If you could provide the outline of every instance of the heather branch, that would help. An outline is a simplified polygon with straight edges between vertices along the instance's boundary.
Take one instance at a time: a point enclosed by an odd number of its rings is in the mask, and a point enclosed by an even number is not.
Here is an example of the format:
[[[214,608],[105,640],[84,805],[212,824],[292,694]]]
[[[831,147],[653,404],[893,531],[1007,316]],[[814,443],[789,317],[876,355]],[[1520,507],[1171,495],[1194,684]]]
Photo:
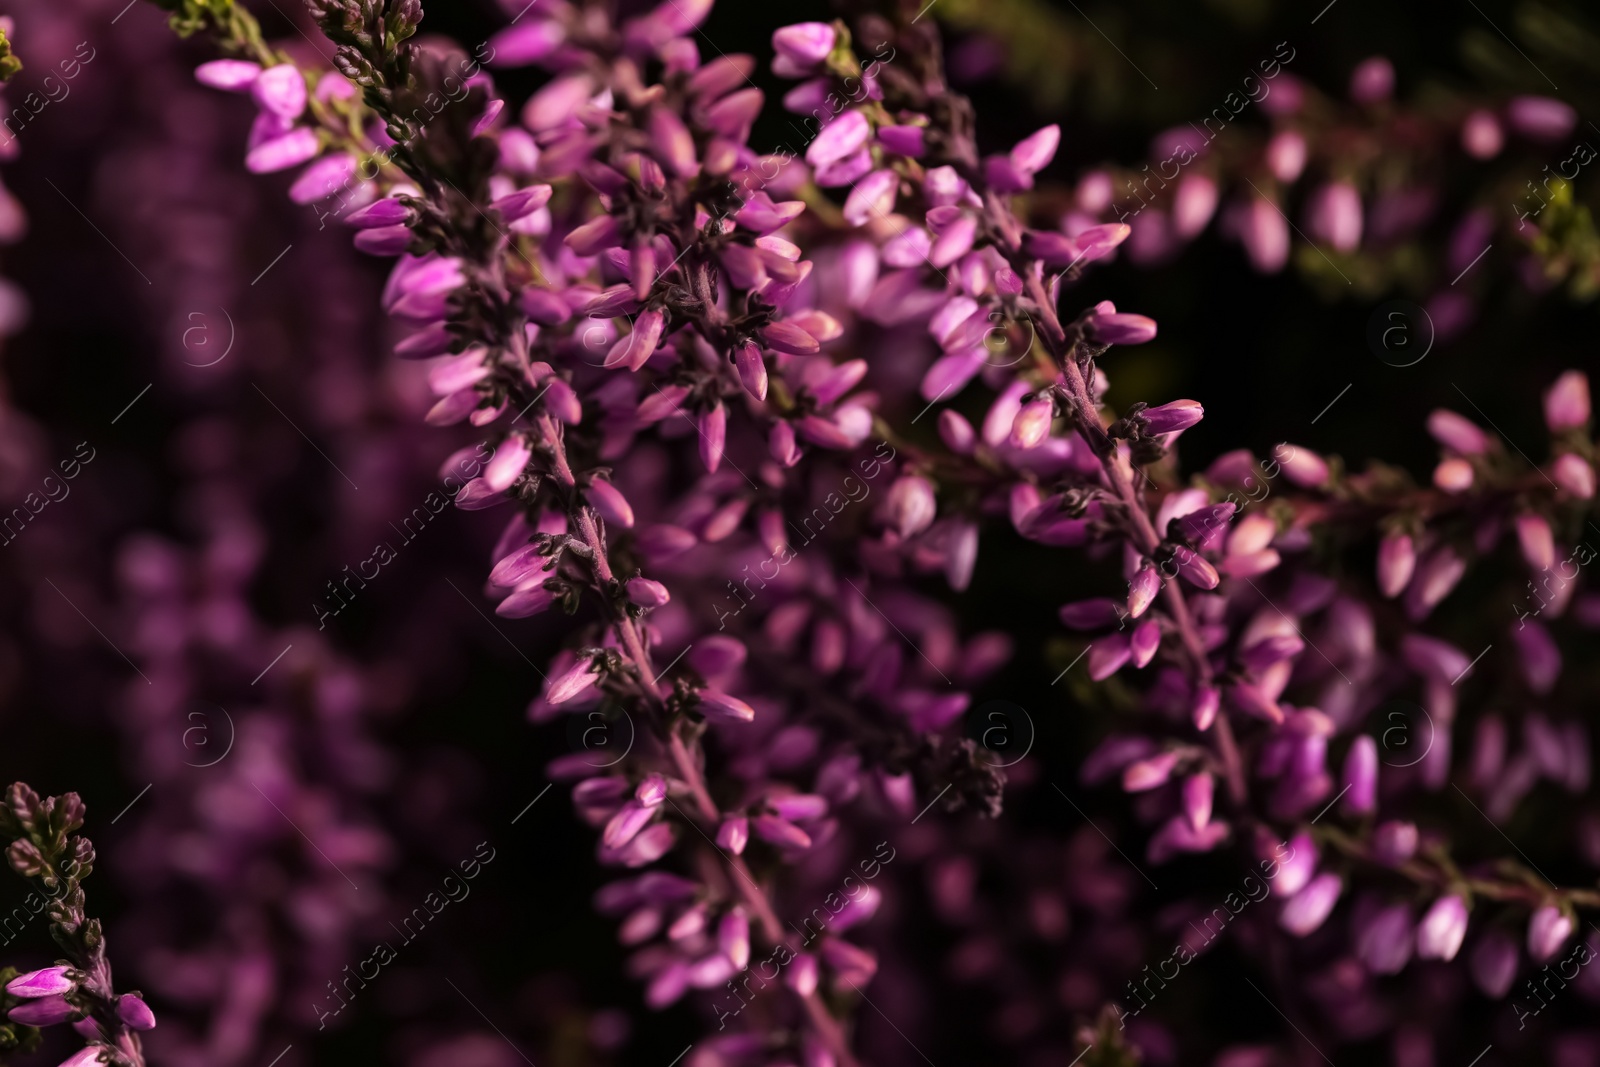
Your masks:
[[[68,958],[65,976],[73,985],[63,996],[76,1018],[91,1017],[99,1027],[89,1047],[103,1049],[104,1061],[120,1067],[145,1067],[140,1040],[124,1017],[135,1011],[134,1019],[150,1015],[136,993],[116,995],[100,920],[88,916],[82,882],[92,871],[95,853],[90,840],[72,833],[81,827],[87,810],[76,792],[43,799],[20,781],[9,786],[0,815],[0,834],[11,840],[6,855],[13,870],[31,882],[49,900],[50,934]]]

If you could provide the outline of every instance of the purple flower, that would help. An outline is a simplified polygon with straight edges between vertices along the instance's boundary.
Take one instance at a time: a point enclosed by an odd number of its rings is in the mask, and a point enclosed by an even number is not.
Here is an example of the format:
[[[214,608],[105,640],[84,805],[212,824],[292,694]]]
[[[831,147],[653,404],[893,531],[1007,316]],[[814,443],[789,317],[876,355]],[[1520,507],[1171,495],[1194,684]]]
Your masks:
[[[1483,933],[1470,957],[1470,969],[1473,979],[1485,996],[1495,999],[1504,998],[1515,980],[1519,959],[1519,950],[1516,940],[1506,932],[1498,929],[1489,929]]]
[[[1390,975],[1399,973],[1409,961],[1413,950],[1413,929],[1410,906],[1403,904],[1395,904],[1384,908],[1369,920],[1356,939],[1356,951],[1368,969],[1375,974]],[[1424,956],[1420,945],[1421,931],[1417,930],[1418,956]]]
[[[864,147],[872,134],[872,128],[866,116],[860,110],[850,110],[841,114],[824,128],[811,143],[806,153],[806,160],[815,168],[821,168],[844,159]]]
[[[1564,491],[1580,499],[1587,500],[1595,497],[1596,483],[1594,468],[1580,456],[1574,453],[1564,453],[1555,460],[1550,472],[1552,480]]]
[[[71,972],[71,968],[66,966],[54,966],[23,974],[11,980],[5,987],[7,992],[19,998],[34,998],[50,996],[70,992],[77,984],[66,976]]]
[[[1142,344],[1154,339],[1157,332],[1157,325],[1154,320],[1142,315],[1123,313],[1110,313],[1093,315],[1088,322],[1088,333],[1098,343],[1110,345],[1125,345]]]
[[[1340,252],[1352,252],[1359,246],[1362,233],[1362,207],[1359,195],[1353,186],[1344,182],[1335,182],[1324,186],[1313,194],[1309,207],[1308,228],[1313,236],[1323,239]]]
[[[1527,939],[1527,948],[1529,955],[1535,963],[1543,963],[1555,956],[1571,935],[1574,925],[1573,920],[1555,905],[1546,905],[1534,910],[1529,923]]]
[[[296,65],[286,63],[263,70],[251,85],[251,94],[258,107],[288,121],[296,120],[305,110],[307,102],[307,90],[304,76]]]
[[[1489,450],[1491,440],[1483,430],[1461,415],[1446,409],[1436,409],[1428,416],[1427,425],[1429,433],[1445,447],[1466,456],[1481,455]]]
[[[8,1017],[14,1022],[37,1027],[43,1027],[58,1024],[76,1016],[80,1013],[61,995],[52,995],[35,1000],[31,1000],[11,1009]]]
[[[1188,400],[1179,400],[1157,407],[1147,409],[1141,413],[1147,432],[1151,434],[1161,434],[1178,432],[1198,424],[1204,418],[1204,408],[1198,401]]]
[[[493,35],[489,40],[493,65],[499,67],[520,67],[538,63],[553,53],[565,40],[565,29],[558,20],[531,18],[520,25],[513,25]]]
[[[637,576],[626,583],[626,591],[630,602],[638,606],[648,608],[659,608],[669,602],[670,594],[666,586],[659,582]]]
[[[777,55],[788,59],[799,68],[813,67],[822,63],[834,49],[836,42],[836,32],[827,23],[811,22],[795,24],[783,27],[773,33],[772,44]]]
[[[1544,395],[1544,412],[1547,425],[1553,434],[1583,428],[1588,422],[1591,414],[1589,384],[1585,373],[1574,370],[1563,373]]]
[[[195,69],[195,79],[203,85],[226,91],[242,92],[249,90],[262,72],[262,68],[258,63],[229,59],[221,59],[203,63]]]
[[[116,998],[116,1012],[119,1019],[132,1030],[145,1031],[155,1028],[156,1019],[150,1008],[139,996],[128,994]]]
[[[1360,62],[1352,73],[1349,88],[1350,98],[1360,104],[1375,104],[1386,100],[1393,94],[1395,75],[1392,63],[1386,57],[1376,56]]]
[[[1394,533],[1385,537],[1380,544],[1378,554],[1378,584],[1381,594],[1389,598],[1397,597],[1410,582],[1416,563],[1416,556],[1411,537],[1403,533]]]
[[[1344,796],[1344,805],[1350,812],[1361,815],[1369,815],[1376,811],[1376,795],[1378,775],[1377,743],[1369,736],[1363,735],[1355,739],[1346,757],[1343,776],[1347,790]]]
[[[1532,140],[1546,142],[1557,141],[1567,137],[1576,126],[1578,115],[1570,106],[1556,99],[1529,95],[1515,98],[1507,105],[1506,118],[1512,128]]]
[[[581,658],[562,674],[556,676],[547,683],[546,701],[552,705],[560,704],[572,699],[593,686],[599,679],[599,675],[591,659]]]
[[[748,723],[755,719],[755,711],[748,704],[732,696],[713,689],[704,689],[699,692],[696,708],[709,719],[721,722],[738,723]]]
[[[1334,908],[1342,891],[1342,882],[1337,874],[1325,873],[1314,878],[1304,889],[1297,893],[1284,904],[1279,917],[1279,926],[1297,937],[1305,937],[1322,925]]]
[[[1453,960],[1459,950],[1466,934],[1468,919],[1467,907],[1463,898],[1455,894],[1438,898],[1417,927],[1417,956],[1423,959]]]

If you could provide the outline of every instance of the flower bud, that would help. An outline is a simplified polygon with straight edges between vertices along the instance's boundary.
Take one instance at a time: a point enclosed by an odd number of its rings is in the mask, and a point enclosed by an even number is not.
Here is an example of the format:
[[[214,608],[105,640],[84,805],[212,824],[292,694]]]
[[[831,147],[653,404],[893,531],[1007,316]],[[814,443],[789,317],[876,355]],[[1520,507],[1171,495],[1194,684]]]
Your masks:
[[[1153,435],[1177,432],[1196,425],[1204,417],[1204,407],[1196,400],[1178,400],[1161,406],[1145,410],[1142,414],[1146,432]]]
[[[777,55],[788,59],[799,67],[812,67],[822,63],[834,49],[836,42],[836,33],[832,26],[819,22],[807,22],[785,26],[775,31],[772,36],[772,45]]]
[[[1595,473],[1592,466],[1580,456],[1574,453],[1565,453],[1558,457],[1551,468],[1551,478],[1561,489],[1575,497],[1586,500],[1595,497],[1596,485]]]
[[[737,723],[746,723],[755,720],[755,711],[751,706],[735,697],[713,689],[704,689],[699,692],[696,707],[706,718],[722,722]]]
[[[77,1015],[78,1011],[62,995],[53,995],[39,999],[31,1000],[11,1009],[8,1015],[11,1021],[25,1025],[37,1027],[45,1027],[66,1021]]]
[[[1448,409],[1437,409],[1429,414],[1426,424],[1428,431],[1441,445],[1464,456],[1480,455],[1488,451],[1491,440],[1486,432],[1468,419]]]
[[[66,966],[54,966],[23,974],[11,980],[6,986],[6,991],[16,997],[27,999],[61,994],[71,991],[76,984],[67,976],[71,969]]]
[[[1415,853],[1419,843],[1419,832],[1414,823],[1399,821],[1390,821],[1381,824],[1376,828],[1373,838],[1373,854],[1378,861],[1390,866],[1398,866],[1410,860]]]
[[[1555,956],[1572,933],[1574,921],[1553,904],[1537,908],[1530,920],[1527,943],[1528,953],[1535,963],[1543,963]],[[17,1018],[14,1011],[12,1017]]]
[[[574,698],[594,685],[599,679],[599,675],[592,660],[588,657],[580,657],[570,668],[550,681],[547,686],[546,701],[553,705],[563,703]]]
[[[1519,959],[1519,951],[1515,939],[1501,930],[1491,929],[1482,934],[1470,959],[1470,970],[1474,981],[1485,996],[1495,999],[1504,998],[1515,980]]]
[[[741,383],[747,392],[758,401],[765,401],[769,382],[768,373],[760,346],[751,340],[736,348],[735,357],[735,364]]]
[[[1559,433],[1584,427],[1590,419],[1590,402],[1589,385],[1586,375],[1573,369],[1561,375],[1544,396],[1545,419],[1552,433]]]
[[[914,537],[932,524],[937,512],[933,484],[923,477],[918,475],[904,475],[890,487],[888,495],[888,510],[891,523],[903,538]]]
[[[1158,569],[1145,560],[1129,582],[1128,613],[1131,618],[1140,618],[1153,602],[1161,587],[1160,575]]]
[[[1465,901],[1459,895],[1442,897],[1434,903],[1417,928],[1417,956],[1422,959],[1452,960],[1458,952],[1464,939],[1468,923],[1468,914]]]
[[[1355,739],[1346,757],[1343,774],[1347,791],[1344,796],[1345,808],[1356,814],[1370,814],[1376,810],[1376,791],[1378,772],[1378,765],[1376,744],[1370,736],[1362,735]]]
[[[1213,808],[1214,790],[1214,778],[1208,773],[1201,773],[1190,776],[1183,784],[1182,795],[1185,815],[1196,832],[1202,831],[1210,821]]]
[[[735,855],[742,854],[748,842],[749,836],[749,824],[747,818],[741,816],[726,818],[719,827],[716,837],[717,845]]]
[[[1380,592],[1387,598],[1398,596],[1410,581],[1415,568],[1416,558],[1412,537],[1403,533],[1395,533],[1385,537],[1380,544],[1378,552],[1378,572],[1377,579]]]
[[[1309,206],[1308,227],[1313,237],[1323,239],[1340,252],[1353,252],[1360,244],[1363,226],[1362,206],[1359,194],[1353,186],[1345,182],[1334,182],[1320,188],[1313,194]]]
[[[1523,513],[1515,518],[1515,527],[1521,551],[1530,569],[1536,572],[1547,571],[1555,565],[1555,550],[1551,528],[1544,516],[1532,513]]]
[[[1048,437],[1054,417],[1054,403],[1048,396],[1038,397],[1024,405],[1014,419],[1010,430],[1009,441],[1015,448],[1034,449]]]
[[[1314,878],[1311,883],[1285,903],[1280,914],[1279,921],[1281,927],[1295,936],[1304,937],[1318,929],[1331,913],[1342,891],[1342,882],[1337,874],[1325,873]]]
[[[635,577],[626,584],[627,598],[635,605],[646,608],[659,608],[670,601],[670,595],[666,586],[659,582],[641,577]]]

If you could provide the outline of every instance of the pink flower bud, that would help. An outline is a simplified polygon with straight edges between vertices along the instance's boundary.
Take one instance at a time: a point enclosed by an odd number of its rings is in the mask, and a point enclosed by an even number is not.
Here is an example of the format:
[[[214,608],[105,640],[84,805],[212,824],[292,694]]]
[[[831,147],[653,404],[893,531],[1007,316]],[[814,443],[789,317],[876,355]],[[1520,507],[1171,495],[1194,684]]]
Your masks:
[[[1471,463],[1467,460],[1457,457],[1442,460],[1434,470],[1433,479],[1435,486],[1445,493],[1458,494],[1469,491],[1474,484],[1475,472]]]
[[[740,855],[744,851],[749,839],[749,820],[743,816],[726,818],[719,828],[716,838],[717,845],[735,855]]]
[[[1498,155],[1503,146],[1504,136],[1499,122],[1492,112],[1480,109],[1470,113],[1462,125],[1461,142],[1463,150],[1475,159],[1486,160]]]
[[[1172,216],[1173,230],[1179,238],[1188,239],[1195,237],[1205,228],[1215,213],[1219,195],[1216,183],[1210,176],[1199,174],[1192,174],[1184,177],[1175,190]]]
[[[1591,411],[1588,379],[1584,373],[1574,370],[1562,374],[1544,396],[1545,419],[1552,433],[1560,433],[1585,426],[1589,420]]]
[[[11,980],[5,987],[7,992],[18,998],[28,999],[67,993],[72,990],[76,984],[66,976],[72,968],[65,966],[54,966],[23,974]]]
[[[1101,344],[1114,345],[1125,345],[1142,344],[1154,339],[1157,333],[1157,325],[1154,320],[1142,315],[1122,313],[1095,314],[1088,320],[1088,331],[1092,339]]]
[[[510,488],[522,474],[531,456],[531,446],[523,435],[515,435],[503,442],[485,468],[484,480],[488,487],[496,492],[502,492]]]
[[[1262,273],[1275,273],[1283,269],[1288,259],[1290,247],[1290,234],[1287,220],[1274,202],[1257,196],[1244,204],[1235,221],[1237,233],[1255,269]]]
[[[1196,400],[1178,400],[1167,404],[1145,410],[1141,415],[1145,422],[1146,430],[1149,434],[1162,434],[1176,432],[1192,427],[1204,418],[1204,407]]]
[[[666,586],[659,582],[641,577],[637,577],[627,581],[626,588],[628,599],[635,605],[646,608],[659,608],[670,601],[670,595]]]
[[[1506,108],[1506,117],[1509,125],[1528,138],[1539,141],[1556,141],[1567,137],[1576,125],[1578,117],[1576,110],[1561,101],[1546,97],[1532,96],[1522,96],[1512,100]]]
[[[1206,731],[1215,720],[1220,707],[1220,693],[1214,686],[1205,685],[1198,689],[1191,704],[1191,720],[1198,731]]]
[[[1287,185],[1296,181],[1303,172],[1307,158],[1307,146],[1304,136],[1296,130],[1291,129],[1275,134],[1268,143],[1265,156],[1268,168],[1279,181]]]
[[[1153,602],[1161,587],[1159,571],[1147,561],[1142,563],[1129,583],[1128,612],[1130,617],[1135,618],[1141,617]]]
[[[1177,763],[1182,757],[1182,752],[1170,751],[1131,763],[1124,771],[1122,781],[1126,792],[1144,792],[1158,787],[1166,783]]]
[[[1285,477],[1295,484],[1305,488],[1320,488],[1329,481],[1330,470],[1326,462],[1311,450],[1281,442],[1273,451],[1273,458],[1280,466]]]
[[[1489,450],[1490,438],[1482,429],[1468,419],[1448,409],[1435,409],[1427,418],[1427,430],[1443,446],[1465,456],[1481,455]]]
[[[1052,124],[1037,131],[1016,145],[1009,155],[1010,164],[1021,174],[1030,176],[1043,169],[1053,159],[1060,142],[1060,126]]]
[[[592,660],[587,657],[581,657],[567,670],[547,683],[546,701],[553,705],[563,703],[572,699],[596,684],[600,677]]]
[[[1523,513],[1515,518],[1515,527],[1522,554],[1529,567],[1536,572],[1548,571],[1555,563],[1555,550],[1552,531],[1548,522],[1543,516],[1532,513]]]
[[[1519,962],[1519,950],[1515,939],[1503,931],[1491,928],[1482,935],[1470,959],[1470,969],[1474,981],[1485,996],[1495,999],[1504,998],[1515,980]]]
[[[704,689],[699,692],[696,707],[706,718],[722,722],[737,723],[748,723],[755,719],[755,711],[751,706],[732,696],[713,689]]]
[[[866,144],[872,133],[871,126],[867,118],[861,111],[852,109],[840,115],[826,126],[813,140],[806,153],[806,160],[814,168],[822,168],[842,160],[856,152]]]
[[[891,523],[904,539],[914,537],[932,524],[937,512],[933,484],[923,477],[918,475],[905,475],[898,479],[890,488],[888,495],[888,510]]]
[[[1373,856],[1381,863],[1391,866],[1398,866],[1410,860],[1415,853],[1419,843],[1419,832],[1414,823],[1400,821],[1389,821],[1378,825],[1373,836]]]
[[[1416,557],[1412,539],[1408,534],[1396,533],[1385,537],[1380,544],[1378,552],[1378,584],[1381,594],[1387,598],[1398,596],[1410,581],[1415,568]]]
[[[736,368],[743,386],[748,393],[758,401],[765,401],[769,383],[767,370],[760,346],[752,341],[747,341],[735,351]]]
[[[11,1009],[8,1016],[11,1021],[25,1025],[39,1027],[54,1025],[69,1020],[80,1013],[62,995],[53,995],[39,999],[31,1000]]]
[[[767,814],[760,814],[751,819],[752,828],[757,836],[768,842],[781,848],[803,850],[811,848],[812,837],[799,827],[779,816]]]
[[[772,34],[772,44],[775,52],[801,67],[813,67],[822,63],[834,49],[836,42],[836,33],[832,26],[819,22],[809,22],[784,26]]]
[[[1422,959],[1452,960],[1458,952],[1464,939],[1468,923],[1468,914],[1465,901],[1457,894],[1439,898],[1424,917],[1417,929],[1417,956]]]
[[[1159,621],[1153,618],[1142,623],[1135,628],[1130,638],[1131,659],[1136,668],[1142,668],[1150,662],[1159,648],[1161,640],[1161,631]]]
[[[708,411],[699,416],[698,421],[700,457],[708,472],[714,473],[720,465],[725,447],[727,415],[725,406],[719,401]]]
[[[976,432],[969,422],[960,414],[948,408],[941,411],[938,420],[938,429],[942,440],[951,451],[960,455],[970,455],[976,444]]]
[[[297,118],[304,112],[307,101],[307,90],[305,78],[297,66],[288,63],[275,66],[264,71],[255,79],[251,87],[251,94],[258,107],[286,121],[291,121]]]
[[[1572,933],[1574,921],[1554,905],[1546,905],[1536,910],[1530,919],[1527,944],[1528,953],[1535,963],[1543,963],[1555,956]]]
[[[634,515],[631,506],[621,492],[608,482],[596,479],[585,491],[586,498],[605,521],[630,529],[634,524]]]
[[[1331,913],[1342,891],[1342,882],[1337,874],[1326,873],[1316,877],[1302,890],[1287,901],[1282,910],[1279,920],[1281,927],[1295,936],[1304,937],[1318,929]]]
[[[1184,781],[1182,793],[1185,815],[1196,832],[1203,830],[1210,821],[1213,808],[1214,790],[1214,778],[1208,773],[1199,773],[1191,776]]]
[[[196,68],[195,77],[198,82],[209,87],[226,91],[241,92],[248,90],[262,72],[262,68],[258,63],[229,59],[222,59],[203,63]]]
[[[742,906],[736,906],[723,916],[718,925],[717,936],[718,948],[733,964],[736,969],[743,970],[748,964],[750,952],[749,922]]]
[[[1580,499],[1588,500],[1594,497],[1596,489],[1595,473],[1593,467],[1580,456],[1574,453],[1565,453],[1557,458],[1551,468],[1551,479],[1564,491]]]
[[[1353,186],[1345,182],[1334,182],[1320,188],[1313,195],[1309,204],[1308,228],[1312,236],[1326,241],[1337,251],[1351,253],[1359,246],[1363,228],[1362,206],[1359,194]]]
[[[1349,94],[1352,100],[1361,104],[1374,104],[1388,99],[1393,93],[1395,77],[1393,65],[1386,57],[1374,56],[1358,64],[1351,75]]]
[[[1344,767],[1344,778],[1347,791],[1344,795],[1344,806],[1354,814],[1372,814],[1376,809],[1376,792],[1378,773],[1378,764],[1376,743],[1370,736],[1362,735],[1355,739],[1347,755]]]
[[[1025,449],[1035,448],[1048,437],[1054,415],[1054,403],[1049,397],[1038,397],[1024,405],[1011,424],[1009,440],[1014,447]]]

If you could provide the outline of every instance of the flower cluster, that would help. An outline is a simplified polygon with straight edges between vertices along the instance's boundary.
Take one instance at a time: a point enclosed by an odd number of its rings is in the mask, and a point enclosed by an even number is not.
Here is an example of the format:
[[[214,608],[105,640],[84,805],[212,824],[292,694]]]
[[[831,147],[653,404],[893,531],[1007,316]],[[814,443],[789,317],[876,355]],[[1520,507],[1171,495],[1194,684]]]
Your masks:
[[[328,70],[274,46],[230,0],[165,0],[176,29],[209,34],[227,55],[195,70],[201,86],[248,96],[255,109],[243,166],[258,175],[295,170],[288,195],[392,267],[379,299],[401,360],[419,362],[431,404],[419,421],[452,434],[455,507],[506,514],[481,577],[499,620],[568,616],[527,717],[629,739],[621,756],[582,743],[544,768],[596,836],[595,862],[618,875],[597,893],[651,1009],[690,1000],[711,1031],[685,1063],[853,1067],[863,1054],[859,1008],[895,950],[875,929],[905,863],[880,887],[859,882],[902,834],[926,864],[931,909],[964,938],[950,958],[958,982],[999,981],[1004,1030],[1121,1063],[1123,1031],[1154,1060],[1164,1039],[1142,1012],[1155,991],[1140,964],[1188,963],[1211,943],[1142,959],[1127,915],[1134,890],[1084,838],[1066,875],[1025,837],[1019,861],[972,846],[1030,901],[1026,917],[978,917],[961,829],[917,827],[929,810],[1000,817],[1009,769],[965,735],[974,691],[999,676],[1026,635],[970,627],[957,610],[992,545],[1020,543],[1084,574],[1102,593],[1061,606],[1078,701],[1124,715],[1079,773],[1086,788],[1120,780],[1154,866],[1237,849],[1271,886],[1237,928],[1316,963],[1307,991],[1333,1041],[1369,1038],[1381,981],[1420,961],[1464,959],[1479,990],[1503,999],[1523,966],[1559,958],[1600,892],[1557,886],[1512,857],[1458,861],[1424,802],[1450,787],[1500,822],[1543,780],[1576,794],[1589,786],[1588,734],[1564,686],[1564,627],[1600,624],[1581,588],[1597,455],[1585,376],[1570,371],[1544,395],[1551,450],[1543,464],[1459,412],[1437,410],[1426,425],[1444,452],[1428,485],[1381,463],[1358,473],[1301,445],[1229,452],[1184,482],[1175,451],[1206,411],[1192,398],[1108,405],[1118,348],[1155,340],[1154,320],[1077,291],[1092,268],[1124,255],[1152,264],[1221,216],[1261,271],[1281,269],[1291,250],[1283,192],[1312,175],[1305,228],[1339,256],[1419,230],[1433,206],[1335,173],[1341,143],[1284,43],[1216,112],[1221,128],[1254,101],[1275,128],[1245,159],[1158,137],[1171,204],[1123,211],[1109,171],[1082,175],[1071,211],[1050,220],[1038,205],[1064,136],[1049,124],[999,151],[982,148],[973,105],[945,83],[937,28],[911,14],[784,26],[772,33],[772,69],[809,143],[769,154],[750,144],[765,103],[752,55],[704,54],[698,34],[711,0],[670,0],[625,17],[565,0],[541,2],[473,51],[424,35],[418,0],[310,0],[308,11],[335,50]],[[291,729],[292,714],[251,716],[239,761],[203,797],[227,810],[230,841],[203,875],[145,858],[151,887],[189,877],[216,899],[244,890],[261,855],[297,841],[248,791],[319,818],[290,903],[299,959],[287,962],[244,934],[218,943],[300,991],[336,964],[364,913],[339,880],[380,870],[391,844],[339,772],[375,761],[358,719],[363,681],[332,649],[294,634],[301,646],[268,698],[320,723]],[[257,624],[244,604],[261,545],[246,502],[211,484],[214,518],[194,554],[149,538],[128,542],[119,561],[128,628],[157,692],[130,698],[142,721],[171,723],[204,673],[239,683],[285,634]],[[68,1063],[142,1063],[136,1031],[155,1022],[137,995],[114,995],[98,934],[70,963],[12,981],[14,1023],[89,1022],[91,1046]],[[1550,101],[1521,97],[1440,122],[1475,160],[1497,155],[1509,131],[1536,141],[1567,136],[1572,118]],[[1068,960],[1040,982],[1093,1027],[1048,1034],[1049,1005],[1005,960],[1028,938],[1062,946]],[[1356,70],[1349,94],[1373,142],[1417,135],[1390,112],[1394,70],[1377,60]],[[1516,590],[1484,653],[1452,610],[1471,574]],[[241,993],[210,998],[236,1059],[256,1026]],[[52,805],[20,792],[14,834],[70,833]],[[501,96],[495,72],[534,65],[549,77],[520,108]],[[155,830],[163,834],[212,817],[192,786]],[[1223,207],[1228,174],[1255,174],[1269,187]],[[1517,747],[1505,711],[1480,713],[1482,674],[1523,730]],[[1348,914],[1348,948],[1324,948],[1341,905]],[[1225,927],[1260,897],[1222,894]],[[24,872],[59,878],[53,852]]]

